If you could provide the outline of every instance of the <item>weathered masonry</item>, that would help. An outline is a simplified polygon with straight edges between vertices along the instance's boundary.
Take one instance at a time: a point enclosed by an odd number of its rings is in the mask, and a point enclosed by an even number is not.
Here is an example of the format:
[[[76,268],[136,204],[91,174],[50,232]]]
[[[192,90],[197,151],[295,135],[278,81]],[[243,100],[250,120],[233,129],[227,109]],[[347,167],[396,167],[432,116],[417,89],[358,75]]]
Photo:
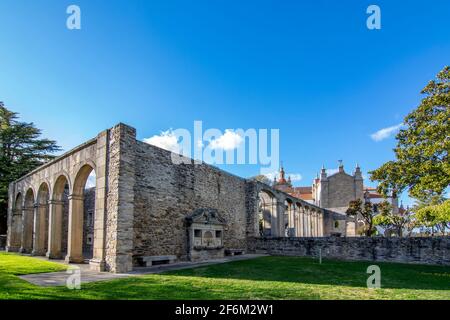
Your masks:
[[[64,258],[69,262],[78,262],[88,261],[93,269],[115,272],[126,272],[132,270],[133,266],[170,262],[177,260],[198,260],[245,252],[248,248],[248,239],[265,236],[278,237],[319,237],[330,234],[335,226],[332,213],[261,183],[238,177],[206,164],[177,164],[173,162],[170,152],[137,140],[135,129],[123,124],[119,124],[100,133],[94,138],[40,167],[10,185],[9,193],[7,250],[46,256],[51,259]],[[95,172],[95,196],[88,196],[85,191],[86,182],[91,172]],[[95,203],[91,211],[86,210],[88,198],[92,198]],[[92,237],[85,234],[92,229]]]

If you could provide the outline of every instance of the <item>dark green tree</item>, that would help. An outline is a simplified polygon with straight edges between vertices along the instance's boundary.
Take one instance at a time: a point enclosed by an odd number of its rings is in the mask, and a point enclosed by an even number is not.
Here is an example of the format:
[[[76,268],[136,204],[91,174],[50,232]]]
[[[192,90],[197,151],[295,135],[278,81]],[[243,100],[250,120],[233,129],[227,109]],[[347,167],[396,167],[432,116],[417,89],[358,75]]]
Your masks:
[[[362,233],[369,237],[373,235],[376,231],[374,223],[374,219],[377,213],[373,204],[369,201],[364,202],[360,199],[353,200],[355,201],[350,201],[348,209],[346,211],[347,215],[355,218],[356,222],[362,221],[364,223],[364,227]]]
[[[379,214],[375,216],[373,221],[376,226],[380,226],[384,228],[388,228],[394,230],[398,237],[402,237],[405,229],[409,235],[417,225],[413,215],[409,210],[404,210],[397,213],[394,213],[392,209],[392,205],[387,202],[388,201],[384,201],[378,205]]]
[[[0,234],[6,233],[7,213],[8,189],[10,183],[32,170],[53,158],[53,154],[61,149],[55,141],[41,138],[41,130],[35,127],[33,123],[22,122],[18,120],[18,114],[7,109],[2,101],[0,104]]]
[[[408,190],[410,196],[423,201],[443,195],[450,184],[450,161],[448,155],[450,147],[450,68],[447,66],[437,74],[437,80],[433,80],[420,92],[425,95],[417,109],[408,114],[404,120],[404,128],[400,130],[396,137],[397,145],[394,150],[396,159],[386,163],[379,168],[371,172],[371,181],[379,181],[379,191],[385,195]]]

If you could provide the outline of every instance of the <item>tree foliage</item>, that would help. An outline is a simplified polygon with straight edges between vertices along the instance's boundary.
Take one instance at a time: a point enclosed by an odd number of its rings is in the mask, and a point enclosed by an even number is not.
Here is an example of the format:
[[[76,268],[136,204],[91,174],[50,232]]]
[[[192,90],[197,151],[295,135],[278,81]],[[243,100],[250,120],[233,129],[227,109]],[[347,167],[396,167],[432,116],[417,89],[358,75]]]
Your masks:
[[[22,122],[18,120],[18,114],[7,109],[2,101],[0,104],[0,233],[4,233],[6,229],[6,220],[9,183],[13,181],[46,162],[54,157],[52,154],[60,150],[55,141],[41,138],[41,130],[35,127],[33,123]]]
[[[394,230],[398,237],[403,237],[403,231],[405,230],[410,234],[416,226],[416,222],[412,213],[408,210],[400,211],[399,213],[395,213],[392,209],[392,207],[387,201],[383,201],[378,207],[380,212],[374,219],[374,224],[381,227]]]
[[[450,200],[447,200],[441,204],[425,206],[418,209],[415,215],[417,220],[419,224],[432,229],[436,228],[443,234],[445,234],[446,230],[450,229]]]
[[[389,195],[407,190],[412,197],[423,200],[444,194],[450,183],[450,162],[448,156],[450,145],[450,67],[446,66],[437,76],[436,80],[431,80],[421,92],[425,95],[417,109],[408,114],[404,120],[404,126],[396,136],[397,145],[394,150],[396,159],[386,163],[379,168],[371,172],[371,180],[379,182],[379,191],[385,195]]]
[[[356,218],[357,221],[363,221],[364,225],[363,233],[367,236],[372,236],[375,232],[374,218],[377,213],[373,204],[369,201],[364,202],[360,199],[356,199],[358,200],[350,201],[348,209],[346,211],[346,215]]]

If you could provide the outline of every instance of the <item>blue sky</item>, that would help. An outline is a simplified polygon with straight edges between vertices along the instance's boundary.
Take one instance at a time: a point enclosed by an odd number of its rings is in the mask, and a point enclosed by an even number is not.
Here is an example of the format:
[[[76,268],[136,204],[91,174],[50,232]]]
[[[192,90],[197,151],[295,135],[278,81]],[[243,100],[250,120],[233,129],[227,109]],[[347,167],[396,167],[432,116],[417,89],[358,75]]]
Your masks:
[[[379,130],[400,124],[404,116],[419,104],[421,88],[450,60],[449,1],[205,1],[35,1],[1,0],[0,5],[0,98],[11,109],[20,113],[23,120],[32,121],[66,150],[94,136],[102,130],[122,121],[137,128],[139,139],[149,138],[171,128],[193,129],[193,120],[201,120],[205,128],[231,129],[242,128],[280,128],[280,156],[288,172],[299,174],[303,177],[296,185],[308,185],[323,164],[328,168],[337,168],[337,160],[342,158],[349,172],[358,161],[364,173],[393,158],[394,136],[376,142],[369,136]],[[381,7],[382,30],[368,30],[366,26],[366,9],[372,3]],[[81,9],[81,30],[67,30],[66,25],[66,7],[76,3]],[[235,165],[222,168],[245,177],[258,174],[259,166]]]

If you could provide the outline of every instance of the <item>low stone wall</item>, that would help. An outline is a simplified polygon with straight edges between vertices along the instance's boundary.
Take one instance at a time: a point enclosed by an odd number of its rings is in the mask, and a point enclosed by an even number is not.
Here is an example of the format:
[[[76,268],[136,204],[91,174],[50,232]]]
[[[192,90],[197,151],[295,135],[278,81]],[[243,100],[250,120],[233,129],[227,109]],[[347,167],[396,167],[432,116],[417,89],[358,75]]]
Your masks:
[[[349,260],[381,261],[390,262],[411,263],[441,265],[450,265],[450,237],[416,238],[388,238],[376,237],[372,238],[360,237],[326,237],[322,238],[253,238],[248,241],[248,248],[249,252],[265,253],[273,255],[282,255],[299,256],[318,257],[321,248],[322,258]]]

